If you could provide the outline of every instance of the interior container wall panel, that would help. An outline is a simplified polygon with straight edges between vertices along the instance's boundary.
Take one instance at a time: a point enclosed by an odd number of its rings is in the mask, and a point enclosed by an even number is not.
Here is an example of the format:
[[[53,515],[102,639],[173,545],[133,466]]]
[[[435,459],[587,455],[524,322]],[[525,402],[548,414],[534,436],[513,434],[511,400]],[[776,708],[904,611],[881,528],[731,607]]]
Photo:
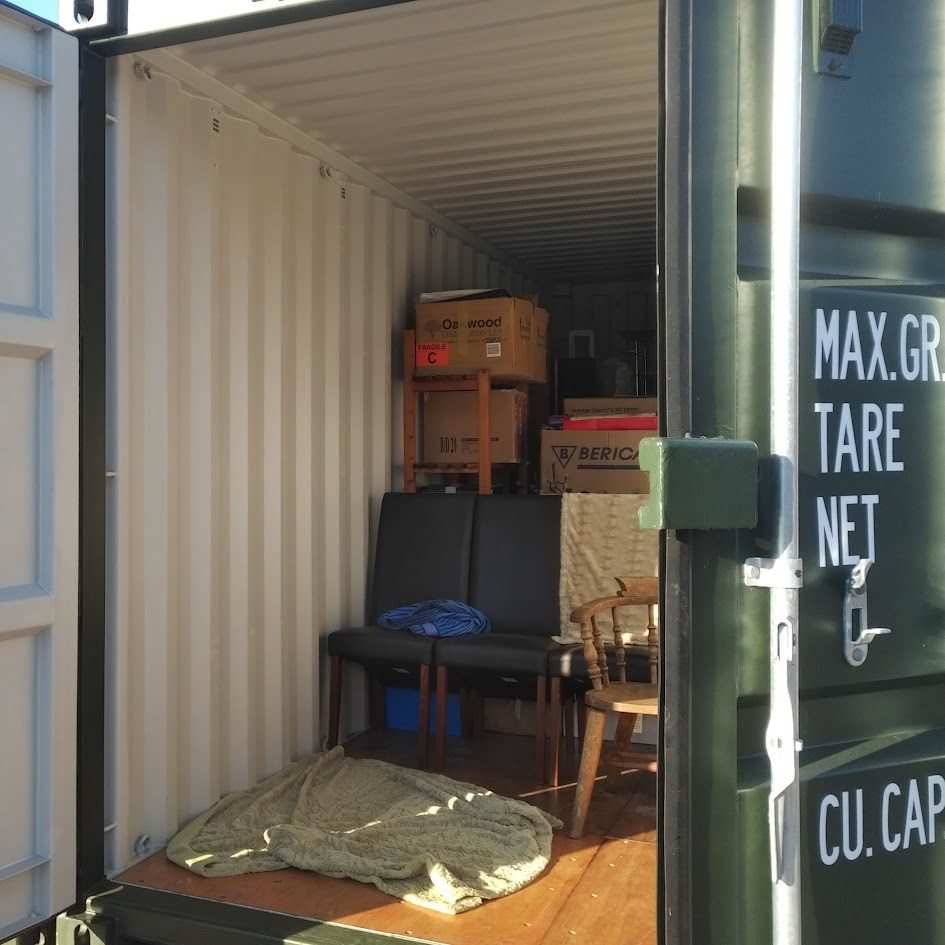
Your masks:
[[[110,201],[109,550],[109,869],[117,870],[162,845],[182,824],[230,791],[241,789],[319,747],[327,719],[322,646],[330,630],[365,620],[373,540],[384,490],[403,481],[401,334],[420,290],[449,288],[473,274],[481,287],[514,278],[470,243],[325,165],[287,128],[283,137],[164,73],[120,60],[113,63],[110,110],[116,119],[109,132]],[[353,669],[342,714],[349,733],[365,726],[363,678]]]

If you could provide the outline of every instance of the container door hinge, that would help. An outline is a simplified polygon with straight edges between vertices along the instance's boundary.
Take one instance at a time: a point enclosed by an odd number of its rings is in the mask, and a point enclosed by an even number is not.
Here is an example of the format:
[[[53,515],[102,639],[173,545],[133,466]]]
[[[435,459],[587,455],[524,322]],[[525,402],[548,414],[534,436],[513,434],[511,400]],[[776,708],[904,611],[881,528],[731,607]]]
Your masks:
[[[56,918],[56,945],[118,945],[119,940],[117,922],[114,918],[85,912],[74,915],[64,914]]]
[[[799,558],[795,559],[784,558],[774,559],[752,557],[745,560],[743,568],[744,585],[751,587],[799,589],[803,586],[803,560]]]

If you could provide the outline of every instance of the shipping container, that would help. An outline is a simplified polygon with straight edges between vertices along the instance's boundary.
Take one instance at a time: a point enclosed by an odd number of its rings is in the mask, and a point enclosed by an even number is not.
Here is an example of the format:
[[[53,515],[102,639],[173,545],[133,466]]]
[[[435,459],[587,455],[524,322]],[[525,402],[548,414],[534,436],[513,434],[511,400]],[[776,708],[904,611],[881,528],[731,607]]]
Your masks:
[[[0,938],[118,943],[476,941],[548,943],[584,939],[688,945],[945,942],[945,913],[933,889],[944,871],[945,753],[941,506],[936,451],[945,288],[945,7],[923,0],[514,0],[238,0],[200,5],[62,0],[56,25],[0,1],[0,201],[5,226],[0,268],[0,669],[7,767],[0,792]],[[460,919],[387,909],[373,889],[327,899],[332,883],[294,886],[275,872],[212,888],[166,864],[162,850],[180,827],[219,800],[324,747],[328,728],[327,634],[365,621],[382,496],[404,487],[402,336],[420,292],[459,288],[537,296],[550,312],[549,346],[568,367],[593,339],[604,385],[616,395],[619,338],[632,335],[639,377],[652,369],[644,336],[656,332],[660,436],[651,438],[649,526],[661,529],[659,772],[646,825],[555,848],[574,868],[557,892],[546,881]],[[344,686],[343,737],[368,727],[368,680],[354,670]],[[513,735],[490,774],[536,803],[556,803],[524,789]],[[351,742],[354,752],[402,760],[392,736]]]

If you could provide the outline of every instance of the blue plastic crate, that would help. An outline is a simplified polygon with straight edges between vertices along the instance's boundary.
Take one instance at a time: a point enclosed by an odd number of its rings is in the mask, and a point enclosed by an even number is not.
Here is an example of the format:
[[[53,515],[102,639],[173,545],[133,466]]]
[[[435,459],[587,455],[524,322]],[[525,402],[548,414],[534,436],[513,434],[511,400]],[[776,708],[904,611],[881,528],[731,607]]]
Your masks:
[[[395,730],[416,731],[419,703],[419,691],[409,689],[387,688],[385,698],[387,728]],[[449,694],[447,704],[447,735],[458,737],[461,733],[460,704],[458,694]],[[435,729],[436,705],[436,696],[434,693],[431,699],[429,729],[432,733]]]

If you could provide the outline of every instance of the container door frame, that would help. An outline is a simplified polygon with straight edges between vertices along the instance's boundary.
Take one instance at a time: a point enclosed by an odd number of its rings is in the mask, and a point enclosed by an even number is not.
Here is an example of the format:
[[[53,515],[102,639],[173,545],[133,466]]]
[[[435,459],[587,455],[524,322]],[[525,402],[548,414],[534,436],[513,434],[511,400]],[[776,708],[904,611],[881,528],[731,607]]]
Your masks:
[[[736,276],[738,13],[736,0],[662,0],[660,63],[660,130],[658,159],[658,271],[660,435],[671,437],[732,435],[720,426],[720,418],[734,414],[732,393],[717,389],[713,351],[725,349],[731,339],[713,329],[714,313],[720,324],[730,324],[737,305]],[[660,941],[666,945],[736,941],[731,910],[712,908],[712,903],[736,901],[736,654],[705,628],[714,620],[733,619],[734,594],[721,601],[710,562],[722,555],[738,555],[735,533],[680,531],[662,533],[661,657],[662,661],[659,809],[659,903]]]
[[[693,410],[692,391],[698,388],[698,365],[692,362],[692,298],[700,291],[708,292],[715,305],[735,307],[735,112],[736,70],[723,73],[718,64],[736,61],[737,18],[734,0],[660,0],[658,183],[657,205],[660,435],[682,437],[707,421]],[[706,758],[706,745],[693,755],[701,734],[691,723],[691,706],[711,694],[693,691],[692,669],[703,647],[692,635],[693,564],[703,552],[696,535],[680,532],[661,537],[662,621],[667,630],[662,643],[663,680],[660,733],[658,907],[659,941],[665,945],[692,945],[694,908],[702,912],[721,888],[734,892],[734,875],[727,869],[719,882],[693,886],[708,875],[710,854],[707,848],[694,852],[693,835],[716,812],[734,834],[735,781],[732,772],[728,805],[694,803],[690,792],[705,781],[693,773]],[[88,338],[103,369],[83,382],[85,429],[102,438],[82,457],[87,479],[82,491],[88,542],[83,541],[82,560],[90,565],[88,585],[104,618],[105,482],[105,334],[103,313],[87,315]],[[301,5],[138,35],[105,37],[92,43],[92,49],[103,58],[408,2],[414,0],[324,0],[311,6]],[[87,715],[81,720],[88,745],[105,726],[98,723],[99,687],[104,688],[104,658],[96,664],[93,653],[104,652],[104,619],[102,637],[88,633],[88,659],[81,660],[92,689]],[[716,137],[718,127],[731,129],[730,143],[694,172],[693,153]],[[104,873],[104,845],[89,828],[85,833],[89,876]],[[101,284],[86,281],[90,296],[105,295],[104,263],[89,245],[85,272],[101,272]],[[735,706],[717,694],[711,697],[725,717],[727,735],[734,745]],[[96,773],[82,779],[87,783],[85,813],[94,813]],[[734,841],[712,848],[711,860],[718,864],[734,853]],[[731,237],[720,252],[707,252],[720,231]],[[104,198],[100,222],[94,209],[87,225],[104,229]],[[709,205],[719,212],[714,219],[704,214],[699,223],[694,216]],[[693,262],[698,247],[706,248],[708,261]],[[692,35],[713,38],[697,50]],[[82,752],[82,768],[98,760]]]
[[[2,645],[9,770],[4,780],[4,854],[0,878],[4,913],[0,920],[0,937],[15,935],[71,905],[75,892],[77,837],[76,733],[79,584],[79,292],[78,41],[39,17],[1,3],[7,143],[5,226],[7,239],[0,318],[0,355],[3,361],[3,458],[0,464],[4,497],[4,571],[0,593],[0,641]]]

